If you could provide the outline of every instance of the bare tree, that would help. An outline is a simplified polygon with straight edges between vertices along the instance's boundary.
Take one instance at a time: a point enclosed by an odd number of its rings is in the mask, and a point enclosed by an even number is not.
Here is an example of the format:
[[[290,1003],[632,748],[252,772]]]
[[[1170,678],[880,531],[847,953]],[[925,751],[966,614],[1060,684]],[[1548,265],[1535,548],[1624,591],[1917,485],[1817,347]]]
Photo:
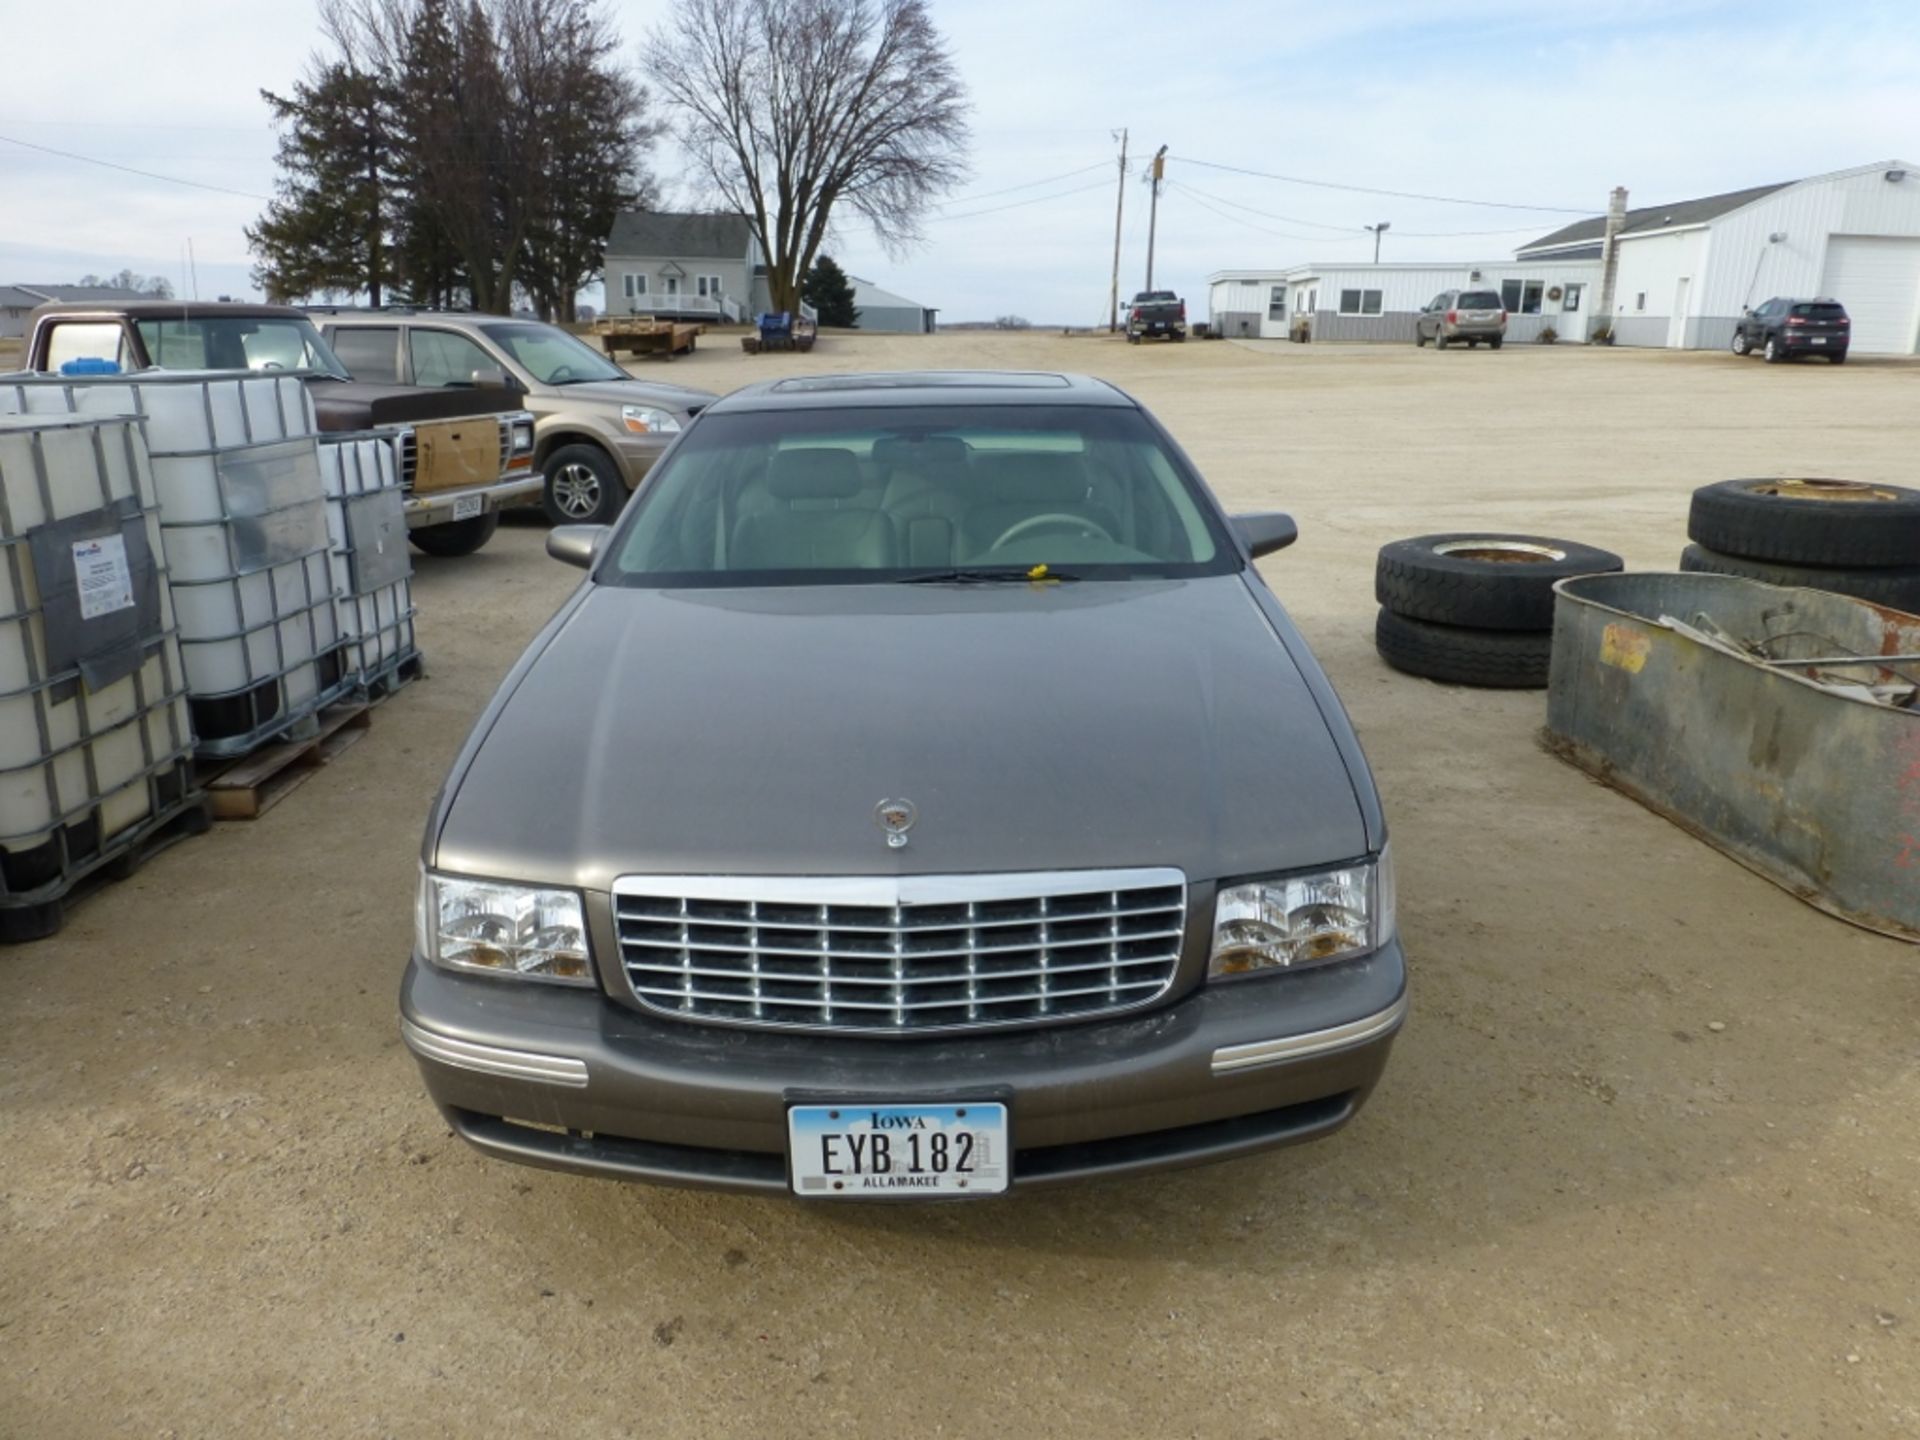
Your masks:
[[[918,223],[929,203],[964,179],[968,105],[964,87],[923,0],[678,0],[666,22],[651,33],[642,50],[643,65],[657,92],[677,116],[676,133],[727,206],[749,217],[765,257],[772,308],[797,311],[800,281],[814,263],[836,206],[844,204],[870,223],[885,248],[896,253],[919,239]]]

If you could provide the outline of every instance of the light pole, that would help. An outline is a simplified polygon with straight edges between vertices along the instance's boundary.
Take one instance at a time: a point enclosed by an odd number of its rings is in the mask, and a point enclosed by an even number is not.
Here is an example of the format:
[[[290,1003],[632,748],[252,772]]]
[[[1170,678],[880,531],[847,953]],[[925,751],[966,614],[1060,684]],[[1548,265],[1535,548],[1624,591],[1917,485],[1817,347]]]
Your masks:
[[[1376,224],[1363,226],[1365,230],[1372,233],[1374,238],[1374,263],[1378,264],[1380,260],[1380,243],[1382,234],[1390,228],[1390,222],[1383,221]]]

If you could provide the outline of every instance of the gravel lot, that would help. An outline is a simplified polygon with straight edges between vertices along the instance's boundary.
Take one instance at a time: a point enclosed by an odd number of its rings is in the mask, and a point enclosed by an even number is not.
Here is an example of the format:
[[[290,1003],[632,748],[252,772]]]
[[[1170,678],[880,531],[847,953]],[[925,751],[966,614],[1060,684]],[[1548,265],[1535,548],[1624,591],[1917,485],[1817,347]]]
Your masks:
[[[1616,548],[1637,569],[1675,564],[1692,485],[1743,473],[1793,471],[1911,482],[1920,438],[1920,365],[1765,366],[1724,356],[1521,348],[1500,352],[1211,344],[1153,347],[1037,335],[825,340],[811,357],[741,358],[724,337],[690,358],[640,371],[717,389],[796,370],[992,365],[1090,370],[1129,387],[1173,428],[1229,504],[1292,509],[1303,539],[1264,566],[1340,686],[1374,762],[1395,835],[1416,1011],[1367,1113],[1333,1141],[1215,1168],[971,1206],[838,1209],[620,1186],[484,1162],[446,1134],[397,1038],[395,1012],[422,816],[454,750],[497,679],[575,579],[522,524],[467,561],[418,561],[422,635],[434,676],[382,706],[366,739],[258,823],[223,825],[80,906],[60,938],[0,955],[0,1436],[541,1435],[1609,1436],[1902,1434],[1920,1430],[1920,970],[1913,949],[1828,920],[1538,749],[1541,696],[1452,690],[1388,673],[1371,652],[1371,555],[1387,538],[1477,526],[1543,531]]]

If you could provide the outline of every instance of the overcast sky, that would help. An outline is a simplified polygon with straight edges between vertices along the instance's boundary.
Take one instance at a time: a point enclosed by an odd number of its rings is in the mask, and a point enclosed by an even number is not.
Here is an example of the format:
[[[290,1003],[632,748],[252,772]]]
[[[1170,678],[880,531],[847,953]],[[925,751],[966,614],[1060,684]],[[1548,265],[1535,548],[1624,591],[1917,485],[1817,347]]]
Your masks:
[[[1920,7],[1907,0],[1817,5],[1798,0],[1332,0],[933,0],[975,100],[973,178],[927,221],[925,242],[904,256],[886,256],[849,216],[834,247],[846,268],[962,320],[1017,312],[1039,323],[1089,323],[1106,318],[1119,127],[1129,127],[1136,162],[1164,143],[1172,157],[1161,207],[1156,278],[1204,309],[1204,276],[1215,269],[1370,256],[1365,224],[1390,221],[1383,259],[1494,259],[1573,216],[1375,196],[1231,173],[1198,162],[1355,186],[1599,213],[1611,185],[1627,184],[1636,204],[1675,200],[1899,157],[1920,163]],[[286,88],[315,44],[312,0],[90,0],[81,10],[37,0],[7,6],[7,78],[0,90],[0,136],[236,191],[231,195],[149,180],[0,142],[0,282],[58,282],[126,267],[181,279],[191,238],[201,296],[254,294],[243,229],[273,189],[274,136],[258,90]],[[1122,295],[1144,282],[1148,187],[1127,185]],[[653,156],[670,200],[696,205],[707,198],[667,142]],[[633,43],[670,14],[668,0],[615,0],[610,9]],[[75,58],[111,51],[111,76],[76,84]]]

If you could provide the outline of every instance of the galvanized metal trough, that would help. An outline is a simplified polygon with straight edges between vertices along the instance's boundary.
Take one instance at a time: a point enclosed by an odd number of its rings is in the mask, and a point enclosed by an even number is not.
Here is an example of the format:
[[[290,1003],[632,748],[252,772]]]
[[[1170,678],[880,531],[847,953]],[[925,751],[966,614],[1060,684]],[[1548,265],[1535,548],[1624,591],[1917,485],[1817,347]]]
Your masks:
[[[1551,750],[1823,911],[1875,931],[1920,944],[1920,716],[1911,689],[1920,679],[1920,618],[1847,597],[1708,574],[1635,573],[1580,577],[1558,583],[1546,739]]]

